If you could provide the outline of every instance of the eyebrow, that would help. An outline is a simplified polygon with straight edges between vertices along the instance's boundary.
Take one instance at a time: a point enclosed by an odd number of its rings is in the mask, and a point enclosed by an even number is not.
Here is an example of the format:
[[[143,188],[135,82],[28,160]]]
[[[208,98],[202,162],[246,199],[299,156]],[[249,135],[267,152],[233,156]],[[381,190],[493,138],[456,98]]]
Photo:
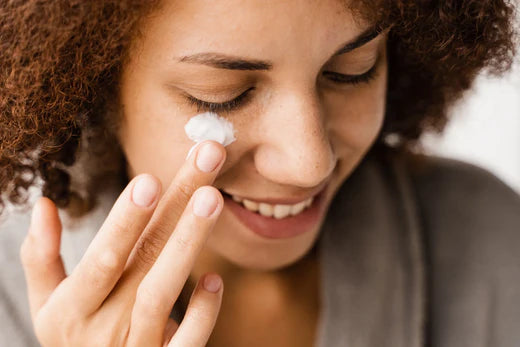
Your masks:
[[[272,69],[273,63],[269,61],[255,60],[248,60],[241,58],[218,53],[199,53],[192,55],[180,57],[179,62],[205,65],[219,69],[238,70],[246,70],[251,71],[264,70],[268,71]],[[365,31],[354,39],[346,43],[339,49],[335,52],[333,56],[341,55],[352,51],[366,44],[374,39],[381,33],[381,29],[376,26]]]

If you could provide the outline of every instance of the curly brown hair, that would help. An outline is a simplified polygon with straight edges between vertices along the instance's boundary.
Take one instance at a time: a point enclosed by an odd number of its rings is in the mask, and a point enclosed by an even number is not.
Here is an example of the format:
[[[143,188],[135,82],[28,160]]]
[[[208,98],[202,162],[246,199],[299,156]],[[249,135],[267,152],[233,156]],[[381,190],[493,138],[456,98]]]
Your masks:
[[[120,72],[136,39],[143,20],[159,8],[159,1],[120,0],[89,1],[0,0],[0,193],[0,210],[3,214],[6,200],[26,208],[30,188],[38,186],[42,193],[72,217],[81,217],[97,206],[99,194],[111,185],[118,184],[122,189],[128,181],[124,156],[115,136],[117,129],[117,89]],[[371,0],[351,8],[370,21],[380,24],[382,29],[390,28],[388,46],[389,72],[385,122],[373,148],[384,148],[386,135],[392,134],[400,138],[399,149],[409,150],[426,130],[442,131],[447,121],[446,111],[471,85],[478,73],[484,71],[497,75],[511,68],[514,52],[514,7],[510,2],[499,0],[423,0],[419,1]]]

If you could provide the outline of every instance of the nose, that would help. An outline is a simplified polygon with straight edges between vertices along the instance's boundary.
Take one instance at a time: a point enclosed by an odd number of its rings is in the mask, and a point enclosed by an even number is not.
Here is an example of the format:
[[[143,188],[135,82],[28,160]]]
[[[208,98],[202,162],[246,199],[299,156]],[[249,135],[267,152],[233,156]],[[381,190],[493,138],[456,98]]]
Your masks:
[[[330,142],[323,107],[316,92],[299,92],[286,90],[270,100],[268,107],[264,108],[261,118],[261,142],[255,153],[255,165],[258,172],[266,178],[280,184],[311,188],[318,186],[330,176],[336,164],[336,157]]]

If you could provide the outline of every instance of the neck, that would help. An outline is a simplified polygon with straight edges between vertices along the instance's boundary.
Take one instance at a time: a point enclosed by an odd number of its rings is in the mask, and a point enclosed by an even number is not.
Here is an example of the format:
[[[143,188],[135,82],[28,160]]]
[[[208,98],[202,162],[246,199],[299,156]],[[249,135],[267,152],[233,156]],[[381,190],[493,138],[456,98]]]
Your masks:
[[[208,272],[214,272],[218,274],[222,277],[224,284],[224,296],[227,302],[232,302],[236,300],[242,300],[245,292],[258,292],[263,290],[274,291],[284,296],[293,297],[297,295],[305,295],[311,292],[316,292],[316,281],[319,275],[318,259],[317,254],[317,248],[315,245],[305,256],[295,263],[280,269],[272,271],[262,271],[242,268],[222,257],[218,254],[206,247],[202,250],[193,267],[184,289],[179,299],[184,309],[186,308],[197,281],[202,275]],[[243,290],[247,288],[251,290]]]
[[[210,272],[216,272],[221,276],[225,284],[231,284],[252,278],[276,278],[292,280],[301,276],[308,271],[308,267],[317,260],[317,248],[315,244],[308,253],[295,263],[285,267],[271,271],[249,269],[238,266],[206,247],[200,253],[194,265],[190,274],[190,279],[193,283],[205,273]]]

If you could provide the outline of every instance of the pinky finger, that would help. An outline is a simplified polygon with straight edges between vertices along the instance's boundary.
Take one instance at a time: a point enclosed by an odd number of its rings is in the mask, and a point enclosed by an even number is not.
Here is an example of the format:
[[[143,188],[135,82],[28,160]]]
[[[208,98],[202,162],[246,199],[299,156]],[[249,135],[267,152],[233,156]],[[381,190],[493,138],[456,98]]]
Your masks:
[[[202,277],[194,291],[189,303],[183,319],[180,325],[168,345],[168,347],[183,347],[187,346],[194,347],[202,347],[206,345],[215,325],[221,305],[223,289],[223,284],[221,278],[216,274],[206,274]]]

